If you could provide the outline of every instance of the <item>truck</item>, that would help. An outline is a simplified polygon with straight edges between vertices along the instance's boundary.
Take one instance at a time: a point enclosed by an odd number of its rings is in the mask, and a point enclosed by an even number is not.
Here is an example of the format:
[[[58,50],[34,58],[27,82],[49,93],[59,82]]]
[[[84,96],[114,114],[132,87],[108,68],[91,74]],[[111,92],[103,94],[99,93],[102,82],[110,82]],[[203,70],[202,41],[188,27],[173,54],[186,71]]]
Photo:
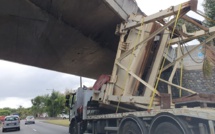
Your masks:
[[[177,70],[182,68],[182,59],[194,51],[199,47],[204,46],[215,38],[215,27],[205,27],[195,19],[185,15],[190,11],[198,13],[197,8],[198,0],[191,0],[179,5],[169,7],[168,9],[160,11],[152,15],[148,16],[141,14],[131,14],[127,20],[117,25],[115,34],[120,36],[118,47],[113,68],[111,75],[101,75],[94,84],[92,88],[81,87],[75,92],[66,95],[66,104],[70,109],[70,116],[69,133],[72,134],[215,134],[214,126],[215,122],[215,94],[198,93],[191,89],[184,87],[180,84],[173,83],[173,78]],[[204,41],[187,52],[183,54],[181,48],[185,43],[200,37],[204,37]],[[178,25],[179,19],[196,26],[198,30],[194,32],[188,32],[185,25]],[[178,47],[174,48],[171,46],[176,44]],[[176,54],[172,53],[174,50]]]

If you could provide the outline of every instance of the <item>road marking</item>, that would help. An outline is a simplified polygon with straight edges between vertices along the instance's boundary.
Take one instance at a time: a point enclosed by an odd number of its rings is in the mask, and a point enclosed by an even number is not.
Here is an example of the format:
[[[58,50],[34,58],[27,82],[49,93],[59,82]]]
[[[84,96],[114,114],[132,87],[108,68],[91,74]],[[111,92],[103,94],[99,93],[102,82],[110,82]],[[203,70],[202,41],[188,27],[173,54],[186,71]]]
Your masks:
[[[34,129],[32,130],[36,131],[38,130]]]

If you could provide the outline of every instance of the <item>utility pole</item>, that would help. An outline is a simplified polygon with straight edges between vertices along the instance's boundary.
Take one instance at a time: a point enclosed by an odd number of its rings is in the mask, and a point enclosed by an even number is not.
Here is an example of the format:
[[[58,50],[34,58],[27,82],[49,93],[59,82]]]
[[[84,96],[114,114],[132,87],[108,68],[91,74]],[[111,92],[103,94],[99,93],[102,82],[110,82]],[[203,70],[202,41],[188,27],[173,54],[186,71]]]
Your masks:
[[[82,89],[82,77],[80,75],[80,86]]]

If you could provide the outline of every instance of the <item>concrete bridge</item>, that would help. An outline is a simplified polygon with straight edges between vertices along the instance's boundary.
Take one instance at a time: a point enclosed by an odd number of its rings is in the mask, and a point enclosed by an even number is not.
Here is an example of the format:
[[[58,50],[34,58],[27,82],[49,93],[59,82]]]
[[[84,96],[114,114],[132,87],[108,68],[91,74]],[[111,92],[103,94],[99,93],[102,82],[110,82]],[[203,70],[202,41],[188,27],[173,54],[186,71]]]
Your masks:
[[[97,78],[101,74],[111,74],[116,51],[118,44],[119,37],[114,34],[115,32],[116,25],[127,19],[128,15],[134,13],[143,14],[139,9],[135,1],[136,0],[0,0],[0,59],[19,63],[46,69],[93,78]]]

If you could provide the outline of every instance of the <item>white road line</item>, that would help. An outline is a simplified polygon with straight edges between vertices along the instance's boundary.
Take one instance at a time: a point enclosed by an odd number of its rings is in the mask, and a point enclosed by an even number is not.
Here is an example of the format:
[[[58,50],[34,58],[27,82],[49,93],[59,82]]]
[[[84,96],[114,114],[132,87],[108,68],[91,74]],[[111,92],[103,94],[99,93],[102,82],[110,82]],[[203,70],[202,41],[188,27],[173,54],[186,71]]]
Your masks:
[[[34,129],[32,130],[36,131],[38,130]]]

